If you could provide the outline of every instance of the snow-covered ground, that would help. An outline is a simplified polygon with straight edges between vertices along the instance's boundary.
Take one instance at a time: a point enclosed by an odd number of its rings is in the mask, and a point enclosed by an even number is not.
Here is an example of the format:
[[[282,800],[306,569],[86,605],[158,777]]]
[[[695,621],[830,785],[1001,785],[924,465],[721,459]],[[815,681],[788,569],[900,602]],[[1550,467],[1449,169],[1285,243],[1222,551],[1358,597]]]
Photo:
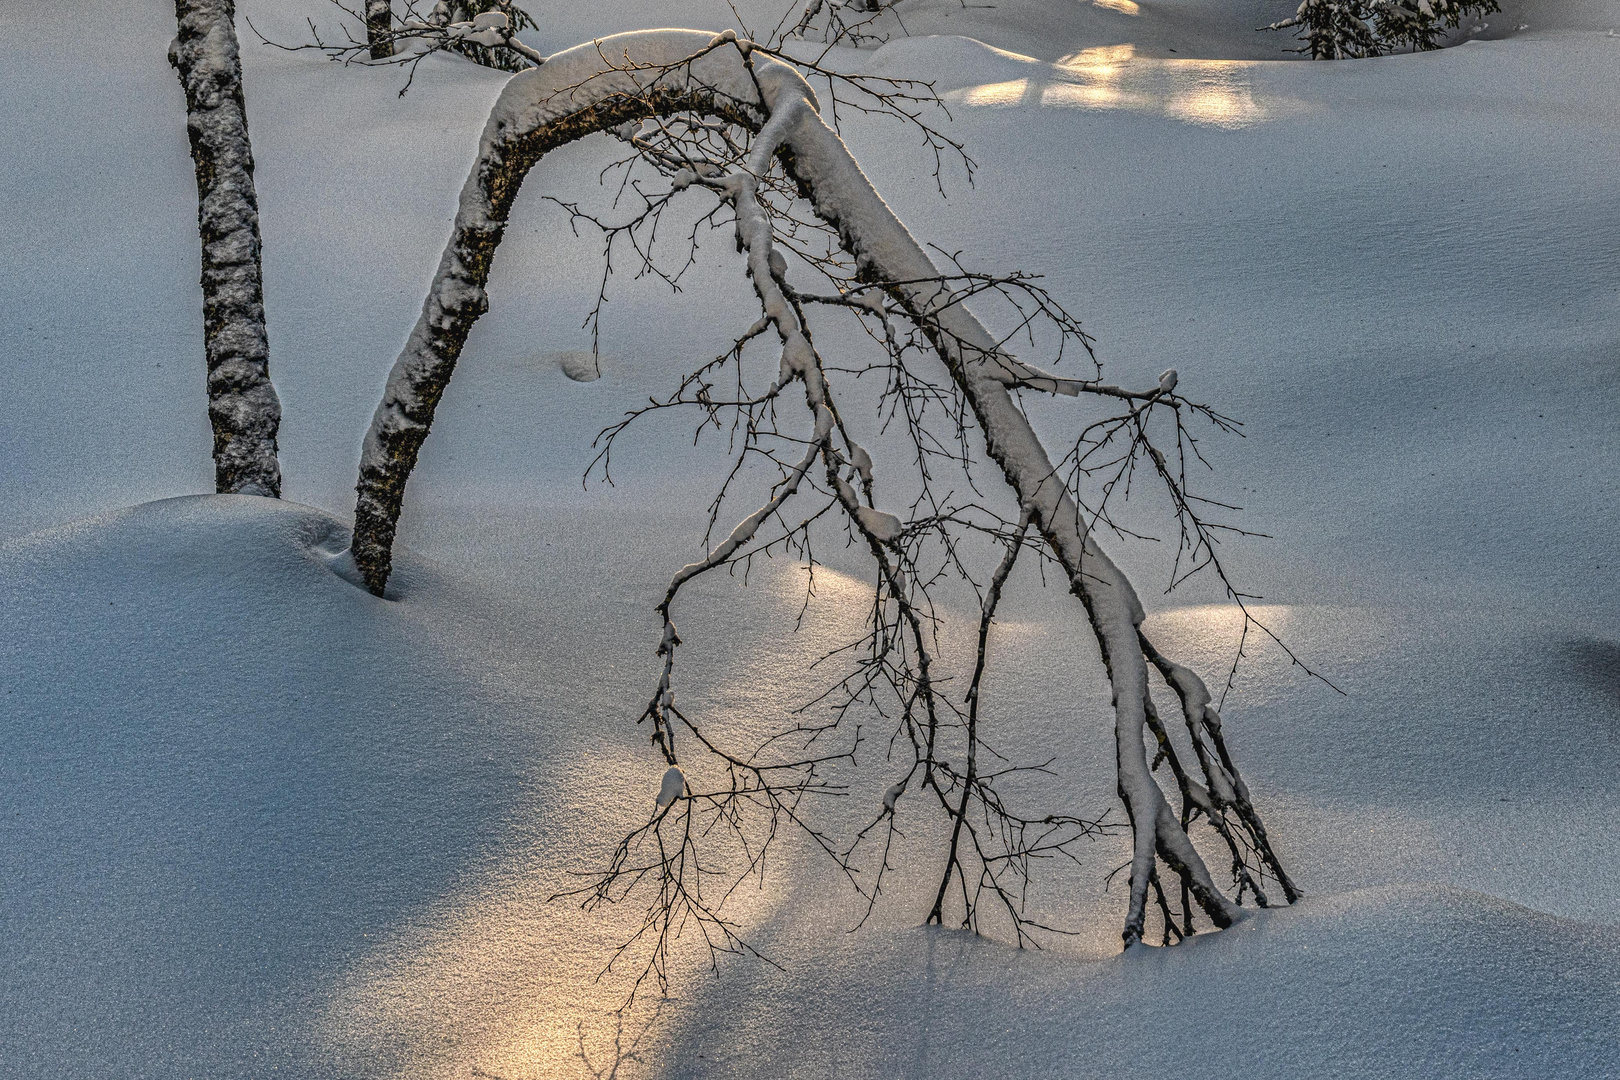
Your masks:
[[[862,931],[815,861],[794,855],[738,911],[781,970],[750,961],[678,980],[625,1072],[663,1076],[1620,1076],[1620,656],[1615,423],[1620,397],[1620,43],[1617,0],[1522,0],[1443,53],[1327,65],[1287,58],[1288,39],[1252,31],[1292,3],[906,0],[908,37],[844,64],[937,80],[980,173],[935,191],[927,157],[888,128],[855,121],[845,134],[879,189],[919,237],[991,268],[1037,270],[1096,336],[1111,378],[1135,386],[1177,367],[1185,390],[1245,420],[1247,437],[1216,443],[1213,487],[1272,539],[1240,543],[1229,557],[1293,646],[1346,692],[1338,696],[1265,649],[1248,660],[1225,712],[1228,736],[1306,901],[1175,949],[1116,955],[1122,897],[1099,880],[1125,856],[1113,837],[1035,895],[1041,913],[1081,932],[1041,954],[919,927],[933,863],[919,833],[902,880]],[[212,475],[201,375],[195,192],[161,2],[0,6],[0,624],[0,1076],[584,1076],[610,1052],[621,983],[594,979],[633,912],[587,915],[550,897],[648,812],[664,769],[633,722],[654,679],[655,599],[694,547],[720,462],[668,426],[627,447],[612,487],[579,488],[593,433],[752,320],[729,244],[716,242],[684,293],[615,281],[599,380],[575,382],[599,264],[542,194],[586,195],[603,151],[580,145],[549,158],[527,181],[475,332],[411,485],[395,603],[376,600],[335,575],[361,434],[422,299],[500,74],[429,61],[403,99],[398,72],[341,68],[244,40],[287,503],[206,495]],[[694,591],[681,618],[696,702],[717,716],[777,716],[820,683],[801,667],[860,617],[863,564],[840,554],[799,634],[802,571],[788,563]],[[1106,685],[1071,598],[1026,576],[1005,601],[992,722],[1017,749],[1051,748],[1073,808],[1099,812],[1114,797]],[[1145,587],[1155,637],[1217,675],[1229,661],[1237,623],[1206,591],[1155,596],[1161,561],[1115,541],[1110,547]],[[726,4],[608,2],[540,13],[542,52],[651,22],[728,26]],[[268,36],[295,41],[317,0],[242,2]],[[749,0],[743,20],[769,27],[778,5]],[[1068,422],[1061,400],[1035,412],[1054,435]]]

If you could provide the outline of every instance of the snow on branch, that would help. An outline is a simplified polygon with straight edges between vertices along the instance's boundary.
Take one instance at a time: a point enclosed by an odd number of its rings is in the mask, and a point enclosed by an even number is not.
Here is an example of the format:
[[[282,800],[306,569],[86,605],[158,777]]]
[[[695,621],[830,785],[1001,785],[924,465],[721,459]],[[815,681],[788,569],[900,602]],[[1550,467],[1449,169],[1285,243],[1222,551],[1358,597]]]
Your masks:
[[[1162,913],[1166,937],[1193,932],[1194,906],[1218,927],[1237,920],[1245,897],[1268,904],[1267,879],[1295,898],[1220,734],[1219,716],[1199,676],[1158,652],[1141,633],[1143,610],[1132,584],[1096,543],[1095,528],[1115,526],[1107,507],[1142,462],[1170,495],[1192,572],[1219,566],[1206,504],[1188,489],[1187,458],[1200,461],[1190,419],[1234,431],[1235,422],[1182,396],[1175,370],[1137,391],[1104,382],[1084,330],[1031,275],[976,273],[951,254],[943,271],[893,215],[830,124],[806,74],[828,87],[828,113],[839,99],[908,124],[937,155],[962,150],[925,118],[929,88],[848,80],[728,33],[664,30],[617,35],[571,49],[512,79],[491,111],[447,247],[415,328],[391,373],[362,450],[352,555],[370,589],[381,596],[388,580],[395,527],[410,474],[471,327],[487,307],[487,279],[520,184],[546,152],[596,132],[612,134],[628,147],[621,196],[632,204],[626,217],[610,218],[553,197],[574,219],[602,230],[605,268],[598,317],[613,263],[628,248],[639,269],[675,284],[692,254],[670,266],[655,245],[659,222],[679,200],[707,202],[691,230],[730,224],[760,311],[726,351],[602,434],[599,466],[608,471],[614,439],[647,412],[695,409],[700,429],[728,430],[737,459],[710,508],[710,534],[749,462],[775,470],[771,487],[703,558],[678,570],[661,600],[660,674],[642,719],[667,769],[652,818],[621,841],[605,871],[576,893],[589,907],[651,889],[647,917],[632,943],[651,952],[637,979],[664,979],[673,937],[694,926],[712,953],[751,952],[723,905],[786,830],[808,839],[872,905],[878,899],[906,792],[921,792],[950,825],[951,845],[930,918],[943,922],[950,895],[974,928],[984,903],[1006,915],[1021,944],[1043,929],[1022,911],[1022,887],[1034,859],[1077,856],[1077,845],[1111,829],[1105,819],[1025,813],[1004,802],[996,780],[1024,766],[985,772],[980,694],[994,612],[1020,551],[1031,550],[1058,566],[1087,613],[1114,690],[1116,776],[1132,839],[1125,943],[1142,940],[1151,903]],[[742,748],[680,706],[677,690],[675,607],[690,580],[784,550],[814,562],[810,532],[831,519],[870,554],[877,575],[865,636],[833,652],[853,667],[807,708],[831,706],[826,722],[800,721]],[[809,814],[817,799],[847,794],[831,772],[853,762],[862,738],[856,711],[893,725],[888,744],[911,752],[867,828],[842,847]],[[965,699],[945,692],[930,588],[949,573],[977,587],[970,549],[987,540],[1005,549],[983,596],[975,672]],[[907,437],[921,492],[908,508],[878,506],[880,466],[839,405],[835,382],[876,372],[885,380],[881,410]],[[1055,466],[1017,401],[1023,391],[1081,397],[1121,411],[1085,427],[1073,450]],[[884,356],[866,367],[825,357],[815,345],[811,312],[856,318]],[[1035,345],[1038,326],[1090,359],[1094,378],[1059,376],[1013,356],[1015,338]],[[1016,521],[940,485],[940,468],[959,468],[974,491],[986,455],[1019,508]],[[1148,688],[1151,666],[1180,698],[1194,750],[1190,761],[1177,756]],[[1189,831],[1202,819],[1233,861],[1234,900],[1217,887]],[[750,385],[742,357],[769,336],[778,350],[769,386]],[[796,433],[777,422],[785,390],[802,389],[809,427]],[[992,335],[967,304],[997,302],[1012,316],[1008,333]],[[743,869],[725,869],[701,847],[726,840]],[[1170,423],[1180,452],[1167,457],[1152,437],[1157,423]],[[860,853],[883,837],[876,873],[863,876]],[[1180,879],[1180,915],[1174,913],[1160,867]],[[1153,773],[1167,761],[1177,782],[1168,794]],[[1099,499],[1084,496],[1096,476],[1107,476]],[[791,282],[801,272],[818,278],[813,290]]]
[[[885,11],[894,8],[899,0],[807,0],[797,20],[785,36],[809,40],[812,36],[828,46],[866,47],[888,40],[874,25]],[[783,21],[783,27],[792,15],[791,8]]]
[[[326,40],[313,20],[309,21],[310,40],[294,46],[273,41],[260,34],[260,41],[288,52],[315,50],[337,62],[404,66],[410,74],[400,92],[401,96],[410,88],[417,66],[429,56],[446,51],[498,70],[517,72],[544,64],[546,57],[516,37],[521,30],[538,28],[533,16],[510,0],[439,0],[427,10],[415,0],[406,0],[404,15],[396,26],[389,0],[367,0],[363,11],[338,0],[330,0],[337,11],[364,24],[364,36],[359,36],[345,23],[341,40]]]

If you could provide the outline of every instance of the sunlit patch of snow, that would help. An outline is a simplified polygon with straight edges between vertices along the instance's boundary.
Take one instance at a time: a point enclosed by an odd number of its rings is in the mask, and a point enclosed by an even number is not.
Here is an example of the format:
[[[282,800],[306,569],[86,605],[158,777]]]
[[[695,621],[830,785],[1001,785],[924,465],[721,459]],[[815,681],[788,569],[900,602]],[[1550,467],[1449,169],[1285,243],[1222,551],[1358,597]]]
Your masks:
[[[1057,61],[1056,66],[1067,69],[1100,73],[1115,73],[1119,66],[1134,59],[1137,49],[1132,42],[1114,45],[1089,48],[1065,57]]]
[[[1006,107],[1020,104],[1028,94],[1031,80],[1025,78],[965,88],[949,96],[952,101],[975,106]]]
[[[1139,16],[1141,12],[1140,6],[1132,0],[1092,0],[1094,6],[1132,16]]]
[[[422,914],[412,925],[382,933],[349,970],[338,977],[311,1033],[336,1067],[357,1072],[372,1064],[379,1033],[386,1033],[392,1074],[404,1078],[467,1074],[471,1067],[504,1076],[554,1068],[574,1056],[582,1027],[621,1004],[625,990],[618,980],[595,981],[613,946],[617,920],[607,922],[579,911],[576,903],[546,903],[556,880],[528,869],[515,857]]]
[[[1172,633],[1194,633],[1230,639],[1234,645],[1244,626],[1244,610],[1234,603],[1194,605],[1172,609],[1152,615],[1147,627],[1169,626]],[[1250,604],[1247,608],[1248,616],[1276,632],[1285,633],[1296,619],[1295,609],[1291,605],[1275,604]]]
[[[1140,96],[1128,95],[1116,86],[1104,83],[1093,85],[1058,84],[1045,87],[1040,96],[1040,103],[1047,106],[1107,109],[1140,108],[1145,104]]]
[[[1166,114],[1188,122],[1207,124],[1224,128],[1239,128],[1249,126],[1264,119],[1264,111],[1254,100],[1247,85],[1233,86],[1218,77],[1208,79],[1206,85],[1172,99],[1165,107]]]
[[[1135,45],[1128,43],[1081,50],[1051,65],[1026,63],[1029,76],[965,87],[946,95],[954,103],[987,107],[1030,105],[1155,113],[1183,122],[1226,129],[1246,128],[1297,111],[1297,104],[1257,92],[1252,75],[1260,65],[1252,61],[1156,59],[1138,56]]]
[[[798,563],[792,573],[774,574],[770,579],[772,589],[797,602],[802,602],[807,588],[813,589],[813,600],[828,601],[834,604],[851,603],[863,606],[869,603],[873,585],[869,580],[826,565],[816,565],[812,573],[808,564]]]
[[[606,1053],[614,1033],[611,1014],[627,1000],[639,954],[605,974],[606,963],[637,928],[643,909],[638,901],[584,913],[575,899],[551,897],[588,882],[578,874],[603,867],[618,831],[635,827],[650,813],[658,776],[649,756],[634,747],[593,745],[581,751],[581,768],[562,780],[577,817],[593,824],[560,859],[539,804],[513,815],[505,843],[451,892],[404,924],[374,933],[365,950],[331,980],[309,1032],[337,1075],[369,1075],[380,1066],[401,1080],[484,1074],[505,1077],[590,1075],[578,1055],[582,1045],[593,1058]],[[782,889],[744,886],[729,896],[724,911],[741,928],[757,927],[774,917],[787,896]],[[672,953],[672,976],[686,987],[702,981],[707,954],[693,934]],[[385,1061],[377,1060],[378,1037],[387,1048]],[[627,792],[639,797],[626,802],[617,798]]]
[[[1244,613],[1235,603],[1194,605],[1151,614],[1142,627],[1157,646],[1179,656],[1205,674],[1215,687],[1236,664],[1235,687],[1243,704],[1249,707],[1279,696],[1306,674],[1272,638],[1279,639],[1306,663],[1326,668],[1329,656],[1333,666],[1325,675],[1340,678],[1346,643],[1336,636],[1331,647],[1322,644],[1323,628],[1329,624],[1339,629],[1366,624],[1372,616],[1357,611],[1274,604],[1248,605],[1247,634]]]

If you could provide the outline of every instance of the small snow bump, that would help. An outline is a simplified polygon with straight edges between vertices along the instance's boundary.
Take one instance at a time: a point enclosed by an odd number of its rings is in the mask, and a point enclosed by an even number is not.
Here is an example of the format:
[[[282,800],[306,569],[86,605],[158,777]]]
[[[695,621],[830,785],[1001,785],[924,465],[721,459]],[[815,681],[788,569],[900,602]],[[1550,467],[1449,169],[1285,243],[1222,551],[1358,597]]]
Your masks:
[[[685,788],[685,779],[684,774],[678,766],[671,765],[666,771],[663,777],[656,805],[659,810],[667,808],[681,795]]]
[[[584,383],[596,381],[602,375],[601,358],[595,353],[588,350],[568,350],[545,354],[541,359],[545,363],[555,366],[572,381]]]
[[[877,540],[883,543],[891,543],[900,537],[902,530],[902,524],[896,516],[864,506],[856,507],[856,515],[862,528]]]

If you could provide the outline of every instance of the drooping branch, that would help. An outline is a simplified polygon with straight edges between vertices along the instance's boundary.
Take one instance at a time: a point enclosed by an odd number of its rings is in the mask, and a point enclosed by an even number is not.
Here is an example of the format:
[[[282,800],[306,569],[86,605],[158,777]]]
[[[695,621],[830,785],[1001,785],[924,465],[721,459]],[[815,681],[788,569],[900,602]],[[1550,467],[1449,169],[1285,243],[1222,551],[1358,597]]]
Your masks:
[[[755,287],[783,345],[780,385],[800,378],[817,421],[815,435],[777,495],[791,497],[817,451],[827,461],[827,486],[880,563],[882,587],[898,603],[920,661],[927,653],[918,612],[904,604],[912,586],[885,550],[900,536],[900,522],[861,504],[839,470],[847,465],[869,478],[870,463],[850,440],[848,459],[833,453],[821,409],[838,416],[796,306],[816,299],[787,290],[780,253],[744,235],[760,226],[754,186],[774,156],[853,261],[855,279],[876,286],[920,332],[940,359],[1000,471],[1087,610],[1113,688],[1118,788],[1134,834],[1125,943],[1141,941],[1151,889],[1162,899],[1158,862],[1177,872],[1185,891],[1217,926],[1231,925],[1241,909],[1217,888],[1188,833],[1189,815],[1173,810],[1148,761],[1147,737],[1160,726],[1147,685],[1150,658],[1189,704],[1209,699],[1194,675],[1157,654],[1140,634],[1144,611],[1130,582],[1097,544],[1080,507],[1010,393],[1019,388],[1110,397],[1130,402],[1129,423],[1158,404],[1175,404],[1173,372],[1154,390],[1135,393],[1094,381],[1057,378],[1012,358],[963,303],[967,293],[953,285],[892,213],[818,111],[816,95],[794,67],[735,35],[665,30],[620,35],[561,53],[511,81],[492,112],[474,169],[464,188],[455,229],[415,330],[392,372],[366,441],[358,489],[353,555],[371,590],[380,594],[386,585],[394,532],[405,486],[468,331],[487,305],[484,286],[518,186],[543,153],[582,136],[676,113],[706,114],[760,136],[745,170],[695,164],[674,175],[679,184],[710,187],[733,205]],[[1252,809],[1208,714],[1201,713],[1194,730],[1207,789],[1222,792],[1219,818],[1230,844],[1240,828],[1273,876],[1281,876]],[[675,761],[667,737],[677,720],[735,772],[741,767],[667,704],[673,624],[665,621],[665,680],[649,712],[662,715],[665,758]],[[902,676],[908,701],[928,704],[925,769],[933,769],[934,696],[926,671],[919,667]],[[740,527],[747,536],[781,503],[774,501]],[[883,314],[883,303],[846,294],[837,299]],[[730,552],[696,565],[698,573],[724,563]],[[770,785],[747,779],[743,790],[752,797]]]
[[[959,802],[952,815],[952,831],[942,876],[928,922],[942,925],[944,904],[954,875],[967,876],[960,854],[965,826],[972,833],[968,820],[971,797],[975,794],[979,771],[978,762],[981,689],[987,661],[990,629],[1006,582],[1022,549],[1030,524],[1029,514],[1021,515],[1016,531],[991,578],[982,603],[975,662],[966,697],[968,707],[966,761]]]
[[[1039,528],[1088,613],[1113,687],[1119,792],[1132,823],[1135,840],[1124,938],[1128,945],[1140,941],[1155,858],[1164,858],[1188,883],[1195,898],[1218,927],[1232,924],[1240,910],[1220,892],[1150,771],[1144,743],[1148,702],[1147,665],[1137,634],[1145,615],[1131,583],[1094,541],[1029,422],[1011,398],[1007,387],[1045,375],[1009,359],[993,336],[960,304],[939,305],[944,290],[931,260],[871,186],[838,137],[810,110],[802,110],[795,130],[784,142],[792,157],[786,162],[823,218],[835,226],[865,279],[883,284],[914,322],[925,329],[970,406],[986,441],[987,451]]]
[[[440,0],[425,10],[423,0],[407,0],[397,23],[389,0],[367,0],[363,10],[349,6],[351,0],[330,0],[338,11],[361,22],[365,32],[361,37],[344,23],[341,40],[325,40],[311,20],[311,40],[289,45],[258,35],[265,44],[290,52],[315,51],[344,64],[360,61],[405,67],[409,73],[401,93],[408,91],[419,63],[438,52],[450,52],[487,67],[515,73],[544,63],[544,57],[515,36],[520,30],[537,28],[531,16],[511,0]]]
[[[264,312],[258,210],[253,178],[253,157],[247,129],[233,0],[175,0],[178,35],[169,47],[169,62],[177,69],[187,103],[187,128],[198,187],[207,386],[218,492],[279,497],[282,484],[276,450],[281,406],[267,372],[269,351]]]
[[[1240,883],[1239,900],[1245,887],[1253,892],[1261,906],[1269,904],[1261,884],[1248,869],[1251,855],[1257,859],[1263,872],[1274,878],[1282,888],[1287,902],[1292,904],[1301,895],[1272,848],[1264,825],[1252,804],[1249,791],[1227,749],[1222,733],[1219,713],[1204,682],[1192,670],[1163,656],[1142,633],[1138,635],[1144,652],[1179,699],[1187,730],[1207,783],[1200,788],[1190,780],[1183,782],[1184,816],[1202,812],[1231,849],[1234,878]]]

